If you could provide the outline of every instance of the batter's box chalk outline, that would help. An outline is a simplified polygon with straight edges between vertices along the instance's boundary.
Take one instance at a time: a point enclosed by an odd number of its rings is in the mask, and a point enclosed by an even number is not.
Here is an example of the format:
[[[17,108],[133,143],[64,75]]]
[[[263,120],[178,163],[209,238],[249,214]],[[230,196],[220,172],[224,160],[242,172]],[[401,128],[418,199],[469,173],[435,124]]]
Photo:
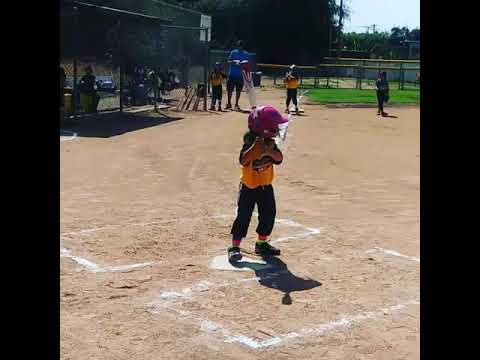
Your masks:
[[[194,218],[186,218],[172,219],[161,221],[157,221],[136,223],[114,224],[98,227],[62,233],[60,239],[72,238],[77,236],[95,233],[101,231],[130,227],[145,227],[170,223],[187,222],[209,218],[215,219],[218,218],[234,218],[236,215],[215,215],[211,216]],[[73,254],[72,251],[65,248],[61,248],[61,257],[65,257],[71,259],[87,270],[93,273],[123,271],[129,271],[138,268],[158,264],[150,261],[136,264],[130,264],[118,266],[108,266],[102,267],[92,261]],[[290,236],[281,237],[271,241],[271,243],[277,243],[285,241],[311,237],[321,234],[321,229],[307,227],[297,222],[287,219],[275,219],[277,223],[296,228],[300,228],[305,230]],[[253,215],[258,216],[258,214]]]
[[[92,261],[85,258],[74,255],[71,251],[63,247],[59,249],[61,257],[68,258],[74,261],[81,266],[87,270],[94,273],[113,272],[124,272],[131,271],[135,269],[153,265],[158,264],[155,262],[147,262],[130,264],[114,266],[108,266],[102,267]]]
[[[78,134],[74,132],[68,130],[62,129],[60,129],[60,140],[61,142],[66,141],[70,141],[76,139]],[[66,134],[62,134],[62,132],[68,134],[68,137]]]
[[[346,315],[336,319],[309,327],[274,336],[261,341],[256,338],[234,333],[221,325],[208,319],[196,315],[191,312],[178,309],[166,303],[150,303],[146,305],[146,310],[152,314],[164,314],[166,309],[179,320],[187,320],[194,324],[203,332],[215,334],[219,337],[223,338],[224,343],[237,343],[251,348],[255,350],[266,348],[282,344],[293,339],[300,339],[310,337],[320,337],[339,330],[353,327],[365,322],[378,320],[385,316],[404,309],[410,306],[420,304],[419,300],[413,300],[383,308],[372,311]]]
[[[386,249],[379,247],[373,247],[375,248],[365,251],[366,254],[370,253],[381,252],[387,255],[403,258],[416,262],[420,263],[420,258],[411,256],[405,255],[393,250]]]
[[[178,291],[165,291],[160,294],[160,301],[165,302],[167,301],[174,302],[179,299],[187,299],[192,300],[196,298],[200,295],[205,295],[212,291],[223,289],[228,287],[238,285],[243,283],[263,280],[267,280],[275,277],[281,274],[286,274],[290,271],[284,270],[275,273],[271,275],[267,275],[262,277],[255,276],[247,278],[231,281],[219,282],[217,281],[214,283],[204,280],[198,282],[189,287],[184,288]]]
[[[149,261],[141,263],[129,264],[117,266],[106,266],[102,267],[92,261],[73,254],[71,250],[61,247],[61,257],[69,258],[87,270],[94,273],[111,272],[122,272],[131,271],[135,269],[158,264],[158,262]],[[131,227],[144,227],[175,222],[192,221],[196,219],[189,218],[191,219],[184,218],[186,219],[179,219],[159,221],[136,223],[115,224],[107,225],[100,227],[79,230],[77,231],[67,232],[60,234],[60,239],[71,238],[81,235],[86,235],[106,230]]]
[[[300,228],[304,230],[296,234],[289,236],[280,237],[271,241],[272,244],[292,240],[300,239],[320,235],[323,229],[321,228],[314,228],[308,227],[295,221],[289,219],[285,219],[277,218],[275,222],[289,227]],[[213,218],[235,218],[237,215],[214,215]],[[254,212],[253,216],[258,216],[258,214]]]
[[[136,223],[112,224],[94,228],[84,229],[81,230],[62,233],[60,236],[61,238],[70,237],[74,237],[80,235],[84,235],[101,231],[115,229],[119,228],[138,227],[146,227],[156,225],[162,225],[175,222],[192,221],[196,220],[193,218],[189,218],[187,219],[178,219],[159,221],[146,222]]]
[[[234,286],[249,282],[259,281],[263,279],[267,279],[275,277],[281,274],[285,274],[289,272],[288,270],[284,270],[273,273],[275,274],[260,277],[256,276],[230,281],[221,282],[217,280],[213,283],[206,280],[201,280],[188,287],[178,290],[164,291],[160,293],[160,297],[161,301],[175,301],[181,299],[194,299],[199,296],[204,295],[212,291],[223,289],[230,286]],[[388,250],[380,248],[375,248],[361,252],[357,251],[350,252],[347,256],[363,257],[363,254],[368,254],[385,250],[386,254],[400,257],[415,261],[419,259],[404,255],[392,250]],[[209,267],[212,268],[212,261],[220,256],[215,256],[209,263]],[[262,261],[258,261],[259,265],[269,265]],[[238,269],[233,268],[237,271]]]

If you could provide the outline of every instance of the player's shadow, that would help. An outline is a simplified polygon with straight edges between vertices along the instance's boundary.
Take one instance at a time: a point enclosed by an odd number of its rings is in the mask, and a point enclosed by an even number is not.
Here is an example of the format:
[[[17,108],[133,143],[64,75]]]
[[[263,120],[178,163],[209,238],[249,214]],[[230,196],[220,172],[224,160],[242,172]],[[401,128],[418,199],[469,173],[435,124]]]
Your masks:
[[[320,282],[312,279],[299,277],[290,272],[286,263],[285,263],[279,258],[272,256],[262,258],[266,261],[267,265],[245,261],[241,261],[232,265],[239,268],[248,268],[254,270],[256,275],[259,279],[259,284],[269,288],[275,289],[283,293],[282,304],[287,305],[292,304],[292,299],[290,294],[293,292],[303,291],[312,289],[322,285]]]
[[[398,118],[398,116],[387,114],[389,115],[383,115],[382,118]]]

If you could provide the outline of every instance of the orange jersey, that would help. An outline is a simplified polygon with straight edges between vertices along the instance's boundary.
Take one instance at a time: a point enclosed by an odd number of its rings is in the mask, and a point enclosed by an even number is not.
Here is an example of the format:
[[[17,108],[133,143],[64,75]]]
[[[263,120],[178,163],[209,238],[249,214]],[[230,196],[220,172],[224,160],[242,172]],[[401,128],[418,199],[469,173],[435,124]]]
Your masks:
[[[274,174],[274,170],[273,165],[278,165],[282,162],[276,162],[269,156],[265,156],[250,162],[246,165],[242,165],[241,174],[241,182],[249,188],[253,189],[259,186],[269,185],[273,182]],[[252,146],[256,137],[255,133],[249,132],[244,137],[244,144],[240,154],[240,159],[244,152]],[[274,144],[275,150],[280,151],[275,145]]]
[[[289,72],[285,78],[284,81],[286,85],[287,89],[297,89],[299,85],[298,75],[294,76],[293,74]]]
[[[211,72],[210,76],[211,86],[217,86],[222,84],[224,79],[226,78],[226,75],[224,73],[220,72]]]

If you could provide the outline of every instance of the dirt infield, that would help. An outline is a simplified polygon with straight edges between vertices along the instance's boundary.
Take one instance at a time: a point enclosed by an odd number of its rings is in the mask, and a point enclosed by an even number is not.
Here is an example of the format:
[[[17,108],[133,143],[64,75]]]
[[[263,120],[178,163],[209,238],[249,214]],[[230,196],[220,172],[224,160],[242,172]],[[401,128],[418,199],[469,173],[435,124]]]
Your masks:
[[[247,115],[235,112],[219,113],[168,113],[169,118],[155,115],[99,120],[94,123],[65,127],[61,144],[61,359],[293,359],[419,359],[419,107],[386,108],[395,118],[380,118],[372,108],[330,108],[302,103],[306,116],[295,116],[288,133],[283,164],[277,168],[274,184],[277,202],[277,220],[271,240],[283,250],[280,259],[264,261],[251,254],[254,246],[256,219],[252,219],[248,236],[242,243],[247,260],[239,271],[211,268],[224,257],[230,242],[230,227],[235,213],[240,171],[238,157]],[[259,103],[270,103],[283,110],[283,91],[265,89],[258,92]],[[247,107],[246,96],[242,96],[241,105]]]

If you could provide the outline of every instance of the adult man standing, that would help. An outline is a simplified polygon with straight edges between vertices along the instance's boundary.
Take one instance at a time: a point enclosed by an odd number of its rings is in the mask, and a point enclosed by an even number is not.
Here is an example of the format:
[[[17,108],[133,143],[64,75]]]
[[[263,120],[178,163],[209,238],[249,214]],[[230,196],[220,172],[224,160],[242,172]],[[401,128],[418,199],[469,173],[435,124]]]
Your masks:
[[[245,60],[249,61],[249,54],[244,49],[244,43],[242,40],[238,40],[236,44],[236,48],[233,50],[231,52],[228,59],[228,64],[230,64],[230,70],[228,75],[227,86],[227,104],[225,109],[232,109],[231,100],[234,88],[235,88],[236,94],[235,105],[234,110],[241,111],[238,103],[243,87],[243,79],[240,62]]]

